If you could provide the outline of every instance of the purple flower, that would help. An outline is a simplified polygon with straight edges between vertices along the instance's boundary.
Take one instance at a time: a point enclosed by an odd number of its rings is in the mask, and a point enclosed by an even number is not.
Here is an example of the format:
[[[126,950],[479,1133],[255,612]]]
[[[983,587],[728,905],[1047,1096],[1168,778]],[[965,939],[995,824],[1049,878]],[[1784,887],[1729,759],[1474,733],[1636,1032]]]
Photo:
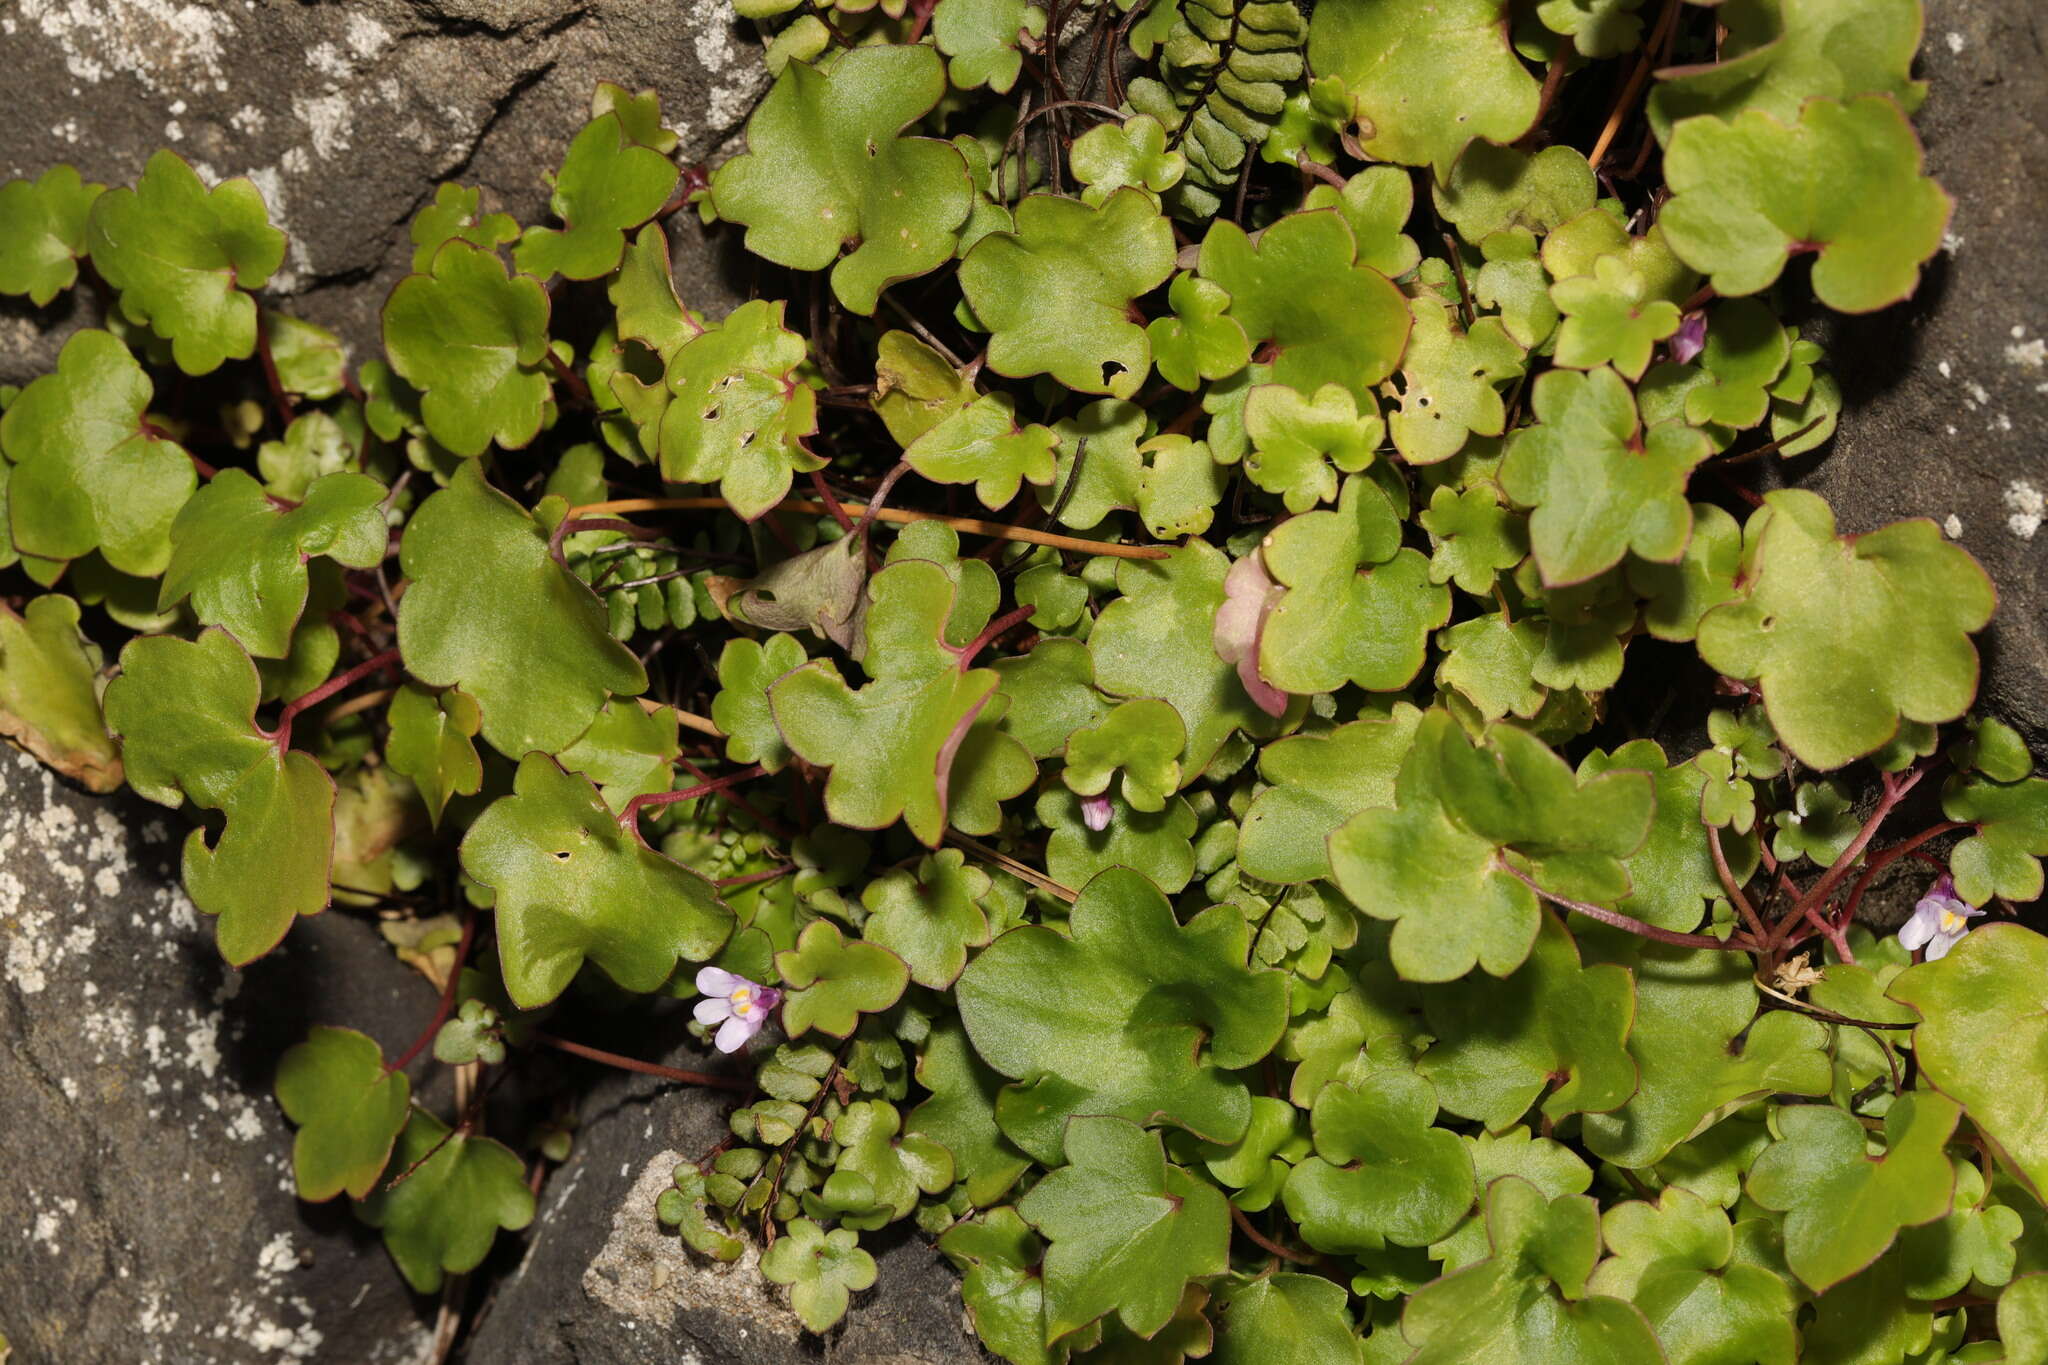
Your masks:
[[[694,1016],[697,1021],[707,1026],[720,1025],[713,1041],[720,1052],[736,1052],[764,1027],[783,994],[780,990],[764,986],[719,968],[707,966],[700,970],[695,979],[696,989],[706,997],[695,1005]]]
[[[1110,800],[1105,794],[1081,797],[1081,810],[1084,822],[1091,831],[1099,832],[1107,828],[1112,820],[1113,810]]]
[[[1678,331],[1672,338],[1669,344],[1671,359],[1680,364],[1690,363],[1703,349],[1707,330],[1707,318],[1702,310],[1684,316]]]
[[[1225,578],[1225,601],[1218,609],[1212,629],[1214,651],[1223,662],[1235,664],[1241,684],[1253,702],[1269,715],[1280,716],[1287,710],[1288,695],[1268,683],[1258,671],[1258,648],[1266,618],[1285,590],[1267,575],[1260,552],[1255,550],[1234,564]]]
[[[1969,920],[1982,915],[1984,911],[1972,907],[1955,895],[1951,877],[1945,872],[1916,904],[1913,914],[1896,934],[1901,945],[1911,950],[1925,949],[1924,960],[1933,961],[1942,958],[1970,930]]]

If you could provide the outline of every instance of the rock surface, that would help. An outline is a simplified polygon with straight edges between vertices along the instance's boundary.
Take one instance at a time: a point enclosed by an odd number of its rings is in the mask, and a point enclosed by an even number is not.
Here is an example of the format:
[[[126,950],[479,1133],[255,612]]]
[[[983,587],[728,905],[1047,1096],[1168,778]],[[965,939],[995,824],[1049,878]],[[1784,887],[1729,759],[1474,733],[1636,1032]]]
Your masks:
[[[433,994],[422,978],[398,963],[370,923],[332,911],[297,925],[282,950],[239,974],[223,966],[205,922],[176,885],[183,817],[131,798],[99,799],[70,791],[26,755],[0,750],[0,1111],[6,1121],[0,1200],[0,1330],[20,1364],[143,1360],[178,1365],[335,1361],[404,1365],[425,1358],[433,1309],[407,1293],[375,1236],[339,1206],[304,1206],[294,1196],[289,1166],[291,1131],[269,1094],[278,1058],[313,1022],[352,1023],[401,1048],[433,1012]]]
[[[964,1323],[956,1277],[937,1252],[913,1232],[873,1247],[880,1272],[875,1288],[856,1296],[845,1321],[826,1338],[804,1337],[781,1289],[760,1279],[754,1251],[727,1267],[691,1252],[656,1220],[653,1204],[679,1161],[697,1158],[723,1137],[732,1095],[672,1087],[640,1077],[608,1076],[588,1095],[571,1159],[548,1177],[524,1259],[509,1271],[464,1344],[463,1359],[473,1365],[552,1365],[569,1360],[614,1365],[770,1365],[809,1360],[831,1365],[962,1365],[987,1360]],[[678,1067],[707,1069],[711,1060],[685,1044],[661,1059]],[[642,1030],[638,1051],[652,1056]]]
[[[550,172],[585,118],[598,80],[658,91],[684,161],[706,158],[743,120],[767,81],[758,56],[724,2],[655,0],[222,0],[15,0],[0,8],[0,62],[10,97],[0,101],[0,181],[68,161],[92,181],[131,183],[157,147],[172,147],[211,177],[246,175],[262,190],[273,218],[290,237],[286,264],[269,291],[285,309],[341,331],[361,357],[375,352],[381,303],[409,266],[408,221],[444,179],[483,187],[487,202],[526,223],[545,221]],[[89,293],[34,311],[18,300],[0,300],[0,382],[46,370],[65,331],[97,314]],[[677,251],[681,290],[692,305],[723,292],[698,228],[683,222],[675,229],[700,241]]]

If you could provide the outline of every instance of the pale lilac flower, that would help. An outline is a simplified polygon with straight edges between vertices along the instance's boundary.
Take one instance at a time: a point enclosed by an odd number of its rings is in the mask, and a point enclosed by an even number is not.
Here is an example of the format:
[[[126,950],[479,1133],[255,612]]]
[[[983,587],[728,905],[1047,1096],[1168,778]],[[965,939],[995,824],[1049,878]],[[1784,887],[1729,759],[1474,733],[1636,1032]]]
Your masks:
[[[1107,828],[1111,822],[1113,812],[1110,800],[1105,794],[1081,797],[1081,811],[1085,825],[1092,831],[1099,832]]]
[[[1970,930],[1969,920],[1982,915],[1984,911],[1972,907],[1955,895],[1951,877],[1945,872],[1916,904],[1913,914],[1897,933],[1899,943],[1910,950],[1925,948],[1924,961],[1941,959]]]
[[[719,1025],[713,1041],[720,1052],[736,1052],[764,1027],[783,994],[780,990],[764,986],[719,968],[707,966],[699,971],[695,979],[696,988],[705,998],[696,1004],[693,1016],[705,1026]]]
[[[1697,311],[1685,316],[1669,344],[1671,359],[1680,364],[1690,363],[1703,350],[1707,329],[1707,319],[1704,311]]]
[[[1242,685],[1253,702],[1269,715],[1281,716],[1287,708],[1289,696],[1267,682],[1259,672],[1257,655],[1266,617],[1286,591],[1267,574],[1260,551],[1255,550],[1232,566],[1225,578],[1225,601],[1218,609],[1212,629],[1213,647],[1221,661],[1235,665]]]

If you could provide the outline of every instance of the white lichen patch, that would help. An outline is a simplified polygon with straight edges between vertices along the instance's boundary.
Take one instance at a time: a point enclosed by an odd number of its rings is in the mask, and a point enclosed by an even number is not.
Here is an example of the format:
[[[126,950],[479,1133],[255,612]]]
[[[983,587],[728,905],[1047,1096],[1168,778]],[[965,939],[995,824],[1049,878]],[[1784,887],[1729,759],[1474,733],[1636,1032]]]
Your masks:
[[[133,77],[150,93],[182,91],[223,79],[222,61],[235,36],[237,27],[222,6],[173,0],[18,0],[19,16],[57,46],[71,75],[91,85],[124,75]]]
[[[2013,480],[2004,492],[2004,501],[2010,513],[2007,524],[2012,533],[2024,539],[2032,539],[2048,514],[2048,499],[2027,480]]]
[[[314,153],[324,160],[349,150],[352,125],[352,107],[348,97],[340,92],[315,97],[299,96],[293,99],[293,112],[305,127]]]
[[[2011,330],[2012,342],[2005,347],[2005,356],[2009,364],[2022,369],[2037,370],[2048,368],[2048,340],[2038,336],[2030,339],[2026,337],[2026,328],[2022,325],[2015,325]]]

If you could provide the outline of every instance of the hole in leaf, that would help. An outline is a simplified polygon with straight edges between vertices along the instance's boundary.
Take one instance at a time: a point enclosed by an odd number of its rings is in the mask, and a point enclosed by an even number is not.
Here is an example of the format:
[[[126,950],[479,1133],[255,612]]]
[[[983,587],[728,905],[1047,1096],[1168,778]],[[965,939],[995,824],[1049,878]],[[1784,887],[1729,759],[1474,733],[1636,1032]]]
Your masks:
[[[1110,384],[1116,375],[1125,372],[1126,367],[1119,362],[1113,361],[1105,361],[1101,363],[1102,382],[1106,385]]]

